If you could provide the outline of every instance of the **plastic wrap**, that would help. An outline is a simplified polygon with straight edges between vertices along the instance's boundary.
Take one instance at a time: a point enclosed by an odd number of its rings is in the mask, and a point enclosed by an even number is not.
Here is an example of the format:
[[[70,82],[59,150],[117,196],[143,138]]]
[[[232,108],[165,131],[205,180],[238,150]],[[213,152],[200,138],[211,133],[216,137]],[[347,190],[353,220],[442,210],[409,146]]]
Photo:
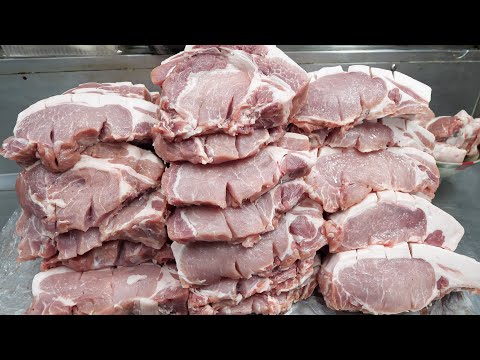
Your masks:
[[[0,235],[0,314],[4,315],[13,314],[23,314],[30,305],[32,299],[31,290],[31,283],[35,274],[39,272],[40,260],[23,262],[17,262],[17,245],[19,240],[15,233],[15,225],[22,211],[16,210],[7,222]],[[451,315],[480,314],[480,296],[473,295],[463,292],[459,293],[453,293],[448,295],[442,299],[434,302],[428,308],[418,312],[407,313],[424,315],[428,314],[441,315]],[[294,305],[292,309],[286,314],[291,315],[340,315],[357,314],[359,313],[337,312],[326,307],[321,295],[315,293],[315,295],[308,299]]]

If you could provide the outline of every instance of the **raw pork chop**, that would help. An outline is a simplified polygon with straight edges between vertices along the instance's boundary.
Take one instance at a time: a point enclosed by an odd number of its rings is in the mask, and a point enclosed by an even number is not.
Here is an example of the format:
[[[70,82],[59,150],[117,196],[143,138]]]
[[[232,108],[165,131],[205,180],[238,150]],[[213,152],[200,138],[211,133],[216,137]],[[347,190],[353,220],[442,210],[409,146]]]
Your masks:
[[[185,286],[214,284],[224,278],[235,279],[248,279],[254,275],[271,270],[275,267],[285,269],[289,267],[296,261],[312,257],[326,242],[323,232],[323,212],[321,206],[309,199],[305,199],[284,216],[275,230],[263,234],[258,243],[249,248],[239,245],[235,245],[223,242],[210,243],[206,242],[194,242],[187,245],[173,243],[172,248],[179,272],[180,279]]]
[[[76,271],[84,272],[85,271],[94,270],[111,267],[124,266],[134,266],[143,263],[153,261],[154,263],[161,264],[173,259],[173,254],[169,245],[165,244],[163,248],[159,250],[148,247],[140,243],[136,243],[128,241],[115,240],[107,242],[101,246],[73,258],[62,260],[55,256],[44,260],[41,265],[41,270],[44,271],[54,267],[65,266]]]
[[[306,72],[275,46],[249,46],[210,45],[206,46],[186,46],[185,51],[166,60],[151,72],[152,82],[162,87],[160,103],[160,122],[157,129],[167,140],[178,139],[186,139],[192,136],[220,132],[232,135],[249,133],[256,128],[268,128],[285,125],[290,114],[303,100],[309,80]]]
[[[125,142],[147,140],[151,139],[151,130],[154,124],[158,123],[156,113],[158,106],[146,100],[110,94],[83,93],[85,94],[68,94],[56,96],[35,103],[18,115],[13,137],[6,139],[0,152],[5,157],[25,165],[30,165],[39,159],[48,170],[55,172],[63,172],[73,167],[81,158],[80,154],[85,148],[98,142]]]
[[[302,180],[295,180],[278,185],[263,195],[254,203],[247,203],[242,207],[221,209],[217,207],[203,206],[195,206],[176,208],[167,221],[168,236],[172,240],[184,244],[193,241],[223,241],[233,243],[243,242],[249,245],[258,241],[261,234],[273,230],[284,213],[291,209],[304,198],[308,191],[308,185]]]
[[[154,103],[154,93],[150,93],[146,87],[142,84],[135,84],[135,85],[130,82],[102,83],[97,83],[91,82],[81,84],[76,87],[66,91],[62,94],[76,94],[91,93],[104,95],[107,94],[114,94],[119,95],[124,97],[135,98],[145,100]]]
[[[331,130],[329,129],[319,129],[311,131],[305,131],[301,129],[294,125],[290,125],[289,132],[300,134],[307,136],[309,140],[310,144],[310,149],[317,149],[323,146]]]
[[[188,302],[189,314],[194,315],[204,315],[225,314],[242,315],[253,314],[274,315],[288,312],[295,302],[308,298],[313,292],[317,285],[316,277],[319,270],[320,260],[311,258],[294,264],[287,270],[273,274],[269,277],[253,277],[247,280],[223,280],[213,285],[203,287],[196,289],[190,289],[190,294]]]
[[[465,156],[478,156],[478,147],[480,143],[480,119],[475,119],[469,115],[466,111],[463,110],[454,116],[441,116],[421,123],[425,128],[434,134],[436,142],[434,154],[437,160],[445,162],[459,163],[463,162]]]
[[[151,152],[125,143],[115,144],[100,143],[86,149],[74,167],[63,173],[52,173],[39,162],[27,168],[21,172],[17,179],[16,189],[20,204],[24,210],[42,219],[48,230],[57,233],[62,233],[74,229],[85,231],[91,227],[99,226],[103,220],[115,210],[120,210],[125,201],[135,198],[144,192],[158,186],[164,167],[163,162]]]
[[[68,259],[82,255],[94,248],[100,247],[106,241],[117,239],[121,239],[143,244],[148,247],[161,250],[167,239],[165,224],[166,212],[166,201],[159,189],[153,192],[144,195],[130,203],[115,214],[109,216],[100,224],[99,228],[91,228],[86,231],[74,230],[55,236],[55,233],[48,230],[39,218],[24,212],[17,223],[16,231],[21,240],[18,247],[20,261],[34,259],[40,257],[49,258],[58,252],[57,257],[61,260]]]
[[[433,155],[436,160],[440,162],[455,163],[459,164],[464,162],[465,158],[467,155],[467,151],[463,149],[460,149],[455,146],[444,143],[436,142],[435,145]]]
[[[380,245],[393,246],[400,242],[416,242],[439,246],[454,251],[465,232],[463,228],[453,217],[423,198],[413,195],[391,191],[383,191],[370,194],[361,202],[344,211],[333,214],[325,224],[325,230],[330,252],[338,252],[365,248],[371,245]]]
[[[82,272],[76,272],[65,267],[60,267],[39,273],[34,277],[32,285],[33,301],[31,306],[26,314],[51,315],[83,314],[87,315],[100,314],[187,314],[188,289],[182,289],[174,266],[170,265],[141,264],[136,266],[112,268]]]
[[[344,210],[362,201],[371,191],[392,190],[410,193],[422,193],[429,198],[433,198],[435,192],[439,185],[439,172],[434,159],[431,155],[414,148],[398,148],[394,147],[375,152],[362,153],[354,149],[333,149],[326,147],[320,149],[318,161],[306,178],[306,182],[312,186],[311,197],[321,202],[325,211],[333,213],[340,209]]]
[[[310,151],[310,141],[309,137],[302,134],[291,132],[287,132],[282,138],[277,141],[275,145],[281,147],[285,149],[296,151]]]
[[[162,180],[162,190],[166,197],[169,204],[177,206],[190,205],[210,205],[225,208],[229,206],[239,206],[246,200],[255,200],[282,180],[297,178],[307,175],[315,160],[312,154],[305,152],[296,152],[273,146],[269,146],[254,157],[216,165],[196,165],[189,163],[173,163],[166,170]]]
[[[308,132],[323,128],[330,128],[346,126],[351,126],[363,120],[374,120],[388,116],[424,118],[431,118],[435,116],[429,107],[431,95],[431,88],[401,73],[359,65],[349,67],[346,73],[341,66],[324,68],[310,74],[310,82],[307,94],[307,99],[301,110],[289,121]]]
[[[335,310],[358,311],[376,314],[394,314],[409,311],[418,311],[430,304],[434,300],[454,291],[468,290],[480,294],[480,263],[471,258],[438,247],[422,244],[413,244],[401,243],[392,248],[376,245],[372,245],[365,249],[348,251],[330,255],[324,263],[318,278],[320,289],[328,306]]]
[[[155,151],[159,157],[168,162],[179,161],[187,161],[196,164],[217,164],[229,161],[241,159],[256,155],[263,148],[267,145],[277,141],[284,135],[285,131],[281,126],[269,129],[257,129],[252,134],[231,136],[226,134],[214,134],[194,137],[178,142],[167,142],[162,135],[157,135],[154,142]]]
[[[435,142],[435,137],[431,133],[414,122],[400,118],[385,118],[379,121],[365,121],[361,124],[347,130],[344,128],[335,128],[327,137],[325,144],[333,148],[355,148],[362,152],[368,152],[386,149],[391,146],[404,147],[413,147],[431,154],[433,150]]]

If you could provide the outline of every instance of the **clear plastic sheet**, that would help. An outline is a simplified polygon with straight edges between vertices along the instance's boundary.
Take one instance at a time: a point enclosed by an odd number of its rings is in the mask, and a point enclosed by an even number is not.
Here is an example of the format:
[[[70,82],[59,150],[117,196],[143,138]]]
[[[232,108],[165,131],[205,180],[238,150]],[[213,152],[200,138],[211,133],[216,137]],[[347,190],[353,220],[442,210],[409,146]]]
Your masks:
[[[20,215],[20,210],[16,210],[5,225],[0,234],[0,314],[4,315],[13,314],[19,315],[24,313],[29,306],[32,300],[31,289],[31,283],[35,274],[39,272],[39,268],[40,260],[16,263],[18,238],[15,234],[15,225]],[[451,315],[480,314],[480,296],[472,295],[465,292],[453,293],[440,300],[435,301],[431,306],[419,312],[407,313],[424,315],[428,314],[439,315]],[[340,315],[357,314],[359,313],[337,312],[326,307],[321,295],[316,294],[303,302],[295,304],[293,308],[286,314],[291,315]]]

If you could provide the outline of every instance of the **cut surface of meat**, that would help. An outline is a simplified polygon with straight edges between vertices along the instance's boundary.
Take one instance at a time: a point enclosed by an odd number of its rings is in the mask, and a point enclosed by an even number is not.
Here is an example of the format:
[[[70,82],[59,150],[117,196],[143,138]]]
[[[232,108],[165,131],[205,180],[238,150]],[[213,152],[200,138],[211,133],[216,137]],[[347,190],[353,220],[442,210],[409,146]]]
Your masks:
[[[76,272],[65,267],[58,267],[38,274],[34,277],[32,285],[33,302],[26,314],[49,315],[59,315],[82,314],[86,315],[103,314],[187,314],[188,289],[183,289],[178,279],[175,267],[171,265],[140,264],[136,266],[112,268],[82,272]]]
[[[305,95],[309,79],[307,73],[275,46],[261,46],[261,51],[255,50],[251,47],[223,45],[210,45],[206,46],[187,46],[185,51],[166,60],[151,72],[152,83],[162,86],[159,112],[160,122],[156,128],[167,140],[178,139],[186,139],[192,136],[212,133],[247,134],[256,128],[268,128],[285,125],[292,110],[299,106]]]
[[[309,137],[305,135],[292,132],[287,132],[282,138],[277,141],[276,145],[285,149],[296,151],[308,151],[311,149]]]
[[[459,164],[463,163],[467,154],[467,150],[460,149],[455,146],[444,143],[437,142],[435,145],[433,155],[436,160],[440,162],[453,163]]]
[[[306,102],[301,109],[290,121],[297,126],[309,132],[323,128],[330,128],[346,126],[351,126],[363,120],[374,120],[388,116],[429,119],[435,117],[429,106],[431,95],[431,88],[426,85],[398,72],[393,72],[382,69],[359,65],[349,66],[348,71],[343,71],[341,66],[324,68],[310,74],[310,81],[306,97]]]
[[[75,271],[81,272],[119,266],[132,266],[151,261],[157,264],[162,264],[173,259],[173,254],[171,250],[170,245],[166,244],[162,249],[154,249],[146,246],[140,243],[135,243],[127,241],[117,240],[104,243],[101,247],[95,248],[82,255],[63,260],[59,259],[58,255],[44,260],[41,265],[41,270],[45,271],[49,269],[61,266],[67,267]]]
[[[323,211],[319,204],[309,199],[305,199],[285,215],[280,221],[276,229],[262,235],[258,243],[248,248],[241,245],[235,245],[223,242],[210,243],[206,242],[195,242],[185,245],[177,243],[172,243],[172,248],[182,283],[186,286],[199,285],[211,285],[225,278],[232,279],[248,279],[253,276],[271,270],[275,267],[285,269],[291,266],[295,261],[306,259],[312,256],[327,243],[323,233]]]
[[[125,97],[134,98],[145,100],[154,103],[153,97],[154,93],[150,93],[146,87],[142,84],[133,84],[129,82],[101,83],[89,82],[91,83],[84,83],[64,92],[63,94],[78,94],[89,93],[105,95],[106,94],[114,94]]]
[[[410,193],[421,193],[432,199],[439,185],[439,172],[434,158],[430,155],[414,148],[398,148],[394,147],[375,152],[362,153],[354,149],[332,149],[328,147],[324,147],[319,150],[319,158],[309,174],[305,179],[308,184],[312,186],[310,197],[321,202],[325,211],[332,213],[346,209],[360,202],[371,192],[386,190],[392,190]]]
[[[317,149],[323,146],[331,130],[329,129],[319,129],[311,131],[305,131],[301,129],[294,125],[291,125],[289,129],[289,133],[290,132],[301,134],[307,136],[309,140],[310,144],[310,149]]]
[[[61,95],[42,100],[32,105],[18,115],[13,137],[6,139],[1,150],[1,155],[22,164],[28,165],[32,164],[39,159],[48,170],[55,172],[63,172],[73,167],[81,158],[80,154],[85,148],[98,142],[126,142],[147,140],[152,138],[151,129],[158,121],[156,117],[157,105],[143,99],[107,94],[82,93]]]
[[[430,304],[434,300],[454,291],[468,290],[480,294],[480,263],[471,258],[437,247],[424,244],[414,244],[400,243],[392,248],[376,245],[372,245],[365,249],[348,251],[329,255],[323,264],[318,278],[320,289],[328,307],[336,310],[357,311],[376,314],[393,314],[410,311],[418,311]]]
[[[315,263],[312,257],[305,267],[302,262],[292,265],[291,270],[285,271],[270,278],[253,277],[248,280],[223,280],[216,284],[195,289],[190,289],[190,294],[188,302],[189,314],[194,315],[212,315],[216,314],[231,315],[244,315],[251,314],[274,315],[285,313],[291,309],[292,305],[296,302],[310,297],[317,285],[316,277],[319,270],[319,261]]]
[[[277,141],[284,135],[285,131],[282,127],[267,129],[260,129],[254,130],[251,134],[231,136],[226,134],[214,134],[194,137],[178,142],[172,142],[166,141],[162,135],[156,135],[154,143],[155,151],[159,157],[168,162],[183,161],[187,161],[196,164],[217,164],[229,161],[241,159],[256,155],[260,150],[269,144]]]
[[[128,240],[137,243],[142,243],[146,246],[157,250],[163,247],[167,239],[165,223],[166,211],[166,202],[164,197],[158,189],[136,199],[116,213],[107,217],[98,227],[89,228],[87,231],[73,230],[55,236],[55,231],[49,231],[43,222],[32,214],[23,213],[17,224],[16,231],[21,240],[18,247],[19,255],[18,260],[22,261],[34,259],[39,257],[49,258],[57,253],[57,258],[64,260],[76,257],[102,245],[104,242],[117,239]]]
[[[386,149],[388,146],[392,146],[394,145],[392,129],[377,122],[370,122],[366,121],[347,130],[343,128],[336,128],[330,133],[325,142],[325,145],[335,148],[355,148],[362,152],[368,152]]]
[[[361,124],[347,130],[343,128],[336,128],[330,132],[324,144],[334,148],[355,148],[362,152],[368,152],[382,150],[392,146],[403,147],[412,147],[426,152],[431,154],[433,150],[435,142],[434,136],[427,130],[420,126],[415,122],[400,118],[385,118],[378,121],[365,121]]]
[[[63,173],[52,173],[45,167],[38,162],[22,171],[17,179],[16,189],[20,204],[25,211],[32,214],[41,219],[49,231],[56,233],[63,233],[75,229],[85,231],[92,227],[99,226],[103,220],[115,210],[119,211],[125,201],[136,198],[141,194],[158,186],[164,169],[163,162],[151,152],[126,143],[114,144],[99,143],[87,148],[73,168]]]
[[[188,163],[173,163],[166,170],[162,178],[162,190],[166,197],[169,204],[177,206],[194,205],[209,205],[223,208],[240,206],[246,200],[254,201],[274,186],[280,181],[302,177],[309,173],[312,166],[315,161],[313,155],[307,152],[296,152],[273,146],[269,146],[253,157],[222,164],[205,166]]]
[[[208,242],[221,241],[233,243],[246,242],[250,243],[258,241],[259,235],[274,229],[282,215],[291,209],[307,195],[308,185],[302,180],[294,180],[279,185],[263,195],[254,203],[247,203],[242,207],[221,209],[217,207],[205,206],[195,206],[176,208],[168,218],[167,223],[168,235],[171,240],[184,244],[193,241],[204,241]]]
[[[420,121],[421,125],[434,134],[436,142],[435,151],[434,155],[437,160],[446,162],[459,163],[463,162],[465,158],[459,159],[462,155],[475,157],[479,155],[478,147],[480,144],[480,119],[475,119],[463,110],[453,116],[443,116],[434,118],[428,121]],[[457,150],[453,148],[454,146]]]
[[[383,191],[370,194],[362,201],[345,211],[333,214],[325,224],[325,232],[330,252],[338,252],[365,248],[371,245],[381,245],[392,246],[402,242],[425,243],[454,251],[464,234],[464,229],[453,217],[423,198],[413,195],[391,191]]]

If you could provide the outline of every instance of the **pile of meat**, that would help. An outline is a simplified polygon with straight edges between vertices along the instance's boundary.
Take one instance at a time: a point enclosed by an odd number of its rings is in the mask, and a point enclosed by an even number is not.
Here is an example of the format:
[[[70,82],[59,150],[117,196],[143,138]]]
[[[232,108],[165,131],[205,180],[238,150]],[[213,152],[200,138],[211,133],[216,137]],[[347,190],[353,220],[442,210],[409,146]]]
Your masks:
[[[40,273],[33,279],[31,314],[281,314],[289,311],[293,305],[318,291],[331,309],[386,314],[420,310],[451,291],[480,291],[480,263],[453,252],[464,234],[463,227],[452,217],[431,203],[439,184],[439,172],[433,155],[437,139],[427,126],[435,117],[429,106],[431,88],[405,75],[363,66],[324,68],[309,75],[275,46],[239,45],[195,45],[168,59],[152,71],[152,81],[161,88],[160,94],[151,93],[143,86],[129,83],[83,84],[60,95],[40,101],[19,114],[13,137],[4,141],[2,154],[24,166],[17,180],[17,192],[23,213],[17,225],[19,260],[43,259]]]
[[[479,155],[480,135],[480,118],[475,119],[462,109],[459,113],[454,116],[443,116],[434,118],[426,121],[420,119],[419,124],[435,135],[435,146],[433,155],[437,161],[451,163],[461,163],[467,160],[473,161],[478,159]]]

